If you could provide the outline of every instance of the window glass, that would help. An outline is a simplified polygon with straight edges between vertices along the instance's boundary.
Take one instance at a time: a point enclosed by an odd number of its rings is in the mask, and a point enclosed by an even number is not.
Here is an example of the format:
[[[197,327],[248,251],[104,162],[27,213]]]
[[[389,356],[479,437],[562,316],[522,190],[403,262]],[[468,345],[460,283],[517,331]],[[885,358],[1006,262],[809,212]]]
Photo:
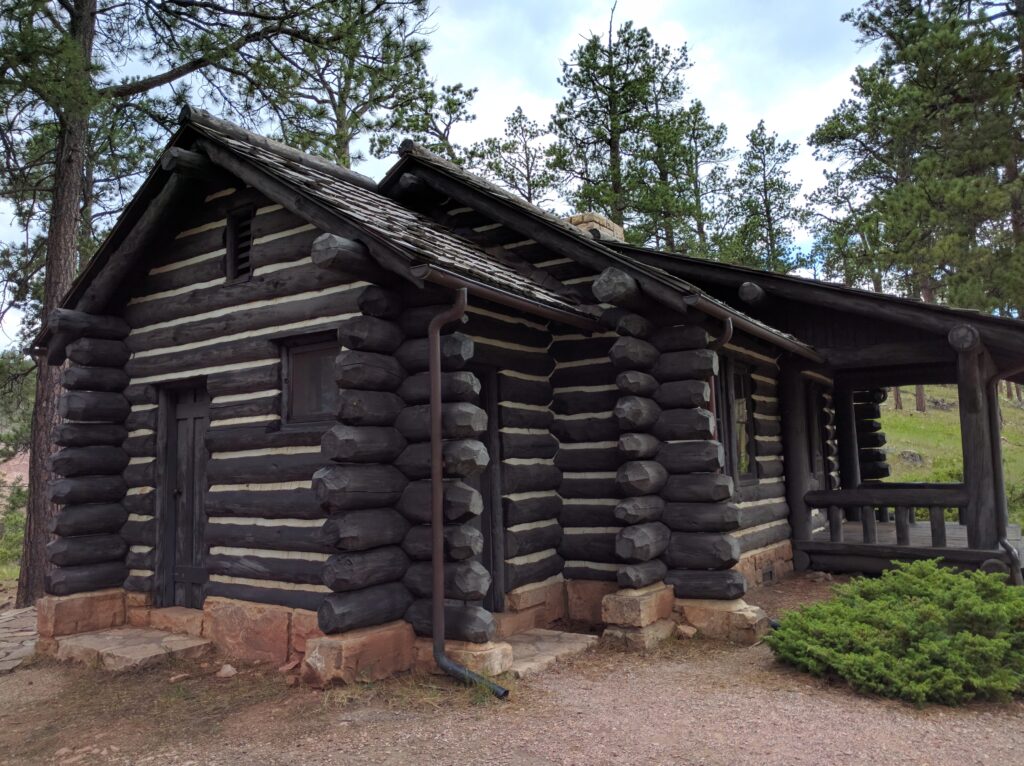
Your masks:
[[[337,343],[318,343],[318,344],[290,346],[287,350],[287,404],[286,421],[291,422],[312,422],[333,420],[338,406],[338,389],[334,373],[334,360],[338,352]]]

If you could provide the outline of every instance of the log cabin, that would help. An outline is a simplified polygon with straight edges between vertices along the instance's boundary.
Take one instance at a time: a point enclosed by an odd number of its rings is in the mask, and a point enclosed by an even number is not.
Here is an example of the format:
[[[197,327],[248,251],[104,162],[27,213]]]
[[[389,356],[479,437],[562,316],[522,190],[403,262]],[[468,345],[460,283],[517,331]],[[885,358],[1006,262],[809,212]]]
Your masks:
[[[53,600],[120,588],[135,611],[202,610],[208,620],[239,602],[291,610],[290,644],[394,625],[433,641],[435,661],[444,666],[445,639],[475,645],[562,620],[602,622],[602,600],[611,593],[670,593],[674,599],[736,602],[749,588],[796,570],[878,572],[894,561],[936,556],[958,566],[1000,568],[1020,583],[1020,530],[1008,524],[1000,452],[997,380],[1024,380],[1024,322],[627,245],[620,228],[593,213],[562,220],[407,141],[380,183],[188,107],[165,153],[34,342],[38,355],[64,370],[59,422],[53,435],[51,496],[62,507],[53,525],[47,590]],[[959,388],[965,481],[951,485],[890,484],[878,409],[889,385],[954,382]],[[245,644],[247,627],[238,622],[234,645]]]

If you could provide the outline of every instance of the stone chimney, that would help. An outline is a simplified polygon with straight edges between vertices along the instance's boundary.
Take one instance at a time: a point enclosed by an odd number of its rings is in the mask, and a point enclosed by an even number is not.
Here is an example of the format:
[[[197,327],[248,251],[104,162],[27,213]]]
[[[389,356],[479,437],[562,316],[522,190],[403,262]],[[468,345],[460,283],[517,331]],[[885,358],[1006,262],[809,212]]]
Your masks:
[[[623,227],[616,224],[606,217],[600,214],[591,212],[585,212],[569,216],[566,221],[594,239],[600,240],[624,242],[624,232]]]

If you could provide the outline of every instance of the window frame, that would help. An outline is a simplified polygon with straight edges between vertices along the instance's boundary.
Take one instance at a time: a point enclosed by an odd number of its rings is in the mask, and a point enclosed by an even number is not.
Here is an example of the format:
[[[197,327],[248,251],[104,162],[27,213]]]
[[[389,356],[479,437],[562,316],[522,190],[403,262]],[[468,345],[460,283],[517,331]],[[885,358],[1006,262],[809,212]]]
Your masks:
[[[282,429],[299,430],[322,427],[329,427],[336,422],[336,413],[330,411],[323,418],[312,416],[308,418],[296,419],[292,411],[293,366],[293,355],[296,350],[307,352],[325,350],[329,350],[334,357],[340,349],[333,333],[321,332],[312,334],[279,339],[281,355],[281,402],[280,409]]]
[[[251,258],[254,238],[253,231],[255,212],[255,208],[252,204],[232,210],[227,216],[224,236],[225,258],[225,277],[228,283],[235,283],[248,281],[252,276],[252,267]],[[246,245],[245,270],[239,273],[239,246],[241,242],[239,235],[239,225],[244,222],[248,224],[248,229]]]
[[[756,438],[754,423],[754,402],[753,367],[745,362],[726,357],[721,357],[721,366],[716,387],[716,426],[719,440],[723,445],[726,457],[726,471],[738,485],[752,485],[758,482]],[[744,398],[747,403],[748,416],[745,427],[748,449],[749,471],[741,473],[740,468],[738,431],[735,416],[735,405],[738,397],[737,386],[737,379],[746,380],[747,392]]]

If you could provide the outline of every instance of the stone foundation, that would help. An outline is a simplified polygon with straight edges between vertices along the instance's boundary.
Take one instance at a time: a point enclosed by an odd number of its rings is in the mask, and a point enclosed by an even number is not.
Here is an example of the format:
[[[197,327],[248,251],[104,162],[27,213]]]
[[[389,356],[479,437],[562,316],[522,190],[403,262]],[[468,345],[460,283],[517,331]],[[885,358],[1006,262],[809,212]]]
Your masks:
[[[502,642],[491,642],[479,644],[459,641],[445,641],[445,652],[449,658],[476,673],[488,676],[496,676],[511,670],[513,662],[513,649],[510,643]],[[419,637],[415,640],[413,651],[413,671],[421,673],[442,674],[433,657],[433,646],[431,638]]]
[[[306,649],[300,671],[302,679],[307,683],[321,688],[336,682],[347,684],[380,680],[412,668],[415,635],[411,625],[402,619],[382,625],[359,629],[339,634],[306,639]]]
[[[673,614],[679,622],[693,626],[701,637],[724,640],[743,645],[751,645],[758,642],[770,629],[768,618],[761,608],[747,604],[744,600],[676,599],[673,608]]]
[[[608,625],[601,638],[604,642],[622,649],[634,651],[649,650],[672,635],[676,624],[671,620],[675,598],[673,588],[667,584],[659,582],[639,589],[622,589],[604,596],[601,603],[602,621]]]
[[[494,614],[497,625],[496,638],[504,638],[536,628],[546,628],[566,616],[566,583],[560,575],[538,583],[531,583],[515,589],[506,595],[504,612]]]
[[[47,639],[87,632],[92,632],[125,625],[125,592],[118,587],[104,590],[80,593],[66,596],[44,596],[37,601],[37,627],[40,638]]]
[[[780,542],[742,554],[733,569],[742,573],[746,579],[748,588],[769,584],[779,581],[794,570],[792,542],[788,539]]]
[[[569,580],[565,582],[566,604],[565,616],[571,623],[581,623],[592,626],[598,626],[603,624],[602,609],[602,602],[605,596],[618,591],[619,587],[616,582],[597,580]]]

